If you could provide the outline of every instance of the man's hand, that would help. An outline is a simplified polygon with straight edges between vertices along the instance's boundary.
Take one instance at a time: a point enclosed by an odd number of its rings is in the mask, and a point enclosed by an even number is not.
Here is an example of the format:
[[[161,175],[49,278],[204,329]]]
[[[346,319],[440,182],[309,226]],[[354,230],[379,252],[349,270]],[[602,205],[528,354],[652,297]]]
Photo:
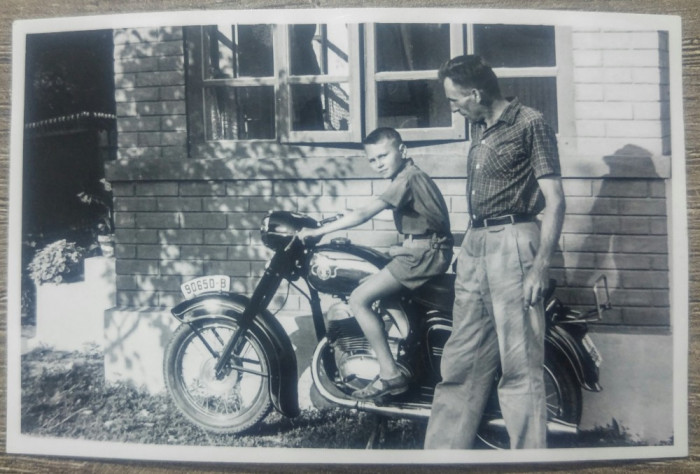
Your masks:
[[[564,194],[561,179],[557,175],[538,179],[539,186],[545,198],[545,208],[542,215],[542,220],[539,247],[534,259],[532,268],[525,277],[523,285],[525,307],[533,306],[543,295],[548,285],[548,271],[550,264],[550,260],[559,239],[563,223],[566,208]]]
[[[541,297],[542,298],[547,288],[548,280],[548,272],[546,268],[536,267],[533,266],[525,277],[523,286],[524,298],[524,303],[525,309],[535,305]]]

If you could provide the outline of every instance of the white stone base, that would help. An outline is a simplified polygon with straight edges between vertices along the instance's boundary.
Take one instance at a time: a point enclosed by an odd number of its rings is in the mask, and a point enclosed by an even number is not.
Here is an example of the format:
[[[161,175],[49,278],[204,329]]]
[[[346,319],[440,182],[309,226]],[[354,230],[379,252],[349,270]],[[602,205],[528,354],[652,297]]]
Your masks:
[[[106,309],[114,307],[116,301],[115,288],[115,262],[114,258],[94,257],[85,260],[85,279],[79,283],[47,284],[38,286],[36,297],[36,333],[29,343],[30,348],[43,345],[58,350],[72,351],[81,349],[88,345],[94,344],[101,348],[104,340],[103,314]]]
[[[153,393],[163,392],[165,388],[163,373],[163,356],[169,340],[179,324],[170,314],[169,308],[151,308],[140,310],[115,308],[105,313],[105,379],[107,383],[125,382]],[[313,408],[310,398],[311,380],[310,373],[308,369],[316,342],[311,316],[294,313],[282,313],[278,318],[291,340],[295,350],[298,372],[300,380],[298,388],[301,408]]]

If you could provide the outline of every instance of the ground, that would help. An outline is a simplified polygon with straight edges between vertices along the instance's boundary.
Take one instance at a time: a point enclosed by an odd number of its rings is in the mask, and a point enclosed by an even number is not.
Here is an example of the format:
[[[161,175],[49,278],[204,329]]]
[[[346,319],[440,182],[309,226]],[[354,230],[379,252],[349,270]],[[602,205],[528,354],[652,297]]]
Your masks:
[[[96,349],[83,352],[61,352],[38,348],[22,356],[22,432],[30,435],[152,444],[253,447],[332,448],[362,449],[366,447],[378,419],[373,415],[345,409],[304,410],[298,418],[290,419],[273,412],[256,427],[245,434],[233,435],[215,435],[204,431],[188,422],[179,412],[166,394],[153,396],[125,385],[106,386],[104,382],[103,354]],[[385,449],[421,449],[425,427],[424,422],[401,419],[390,419],[375,446]],[[621,427],[614,425],[580,433],[579,437],[555,440],[551,447],[595,447],[628,446],[634,444]]]

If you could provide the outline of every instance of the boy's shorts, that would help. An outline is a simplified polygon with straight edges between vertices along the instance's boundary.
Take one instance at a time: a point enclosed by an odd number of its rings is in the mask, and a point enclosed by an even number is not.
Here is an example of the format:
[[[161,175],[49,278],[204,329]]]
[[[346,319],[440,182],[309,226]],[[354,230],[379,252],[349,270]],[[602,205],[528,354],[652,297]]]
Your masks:
[[[433,237],[414,239],[407,238],[401,246],[392,246],[389,250],[389,254],[393,257],[386,267],[392,275],[404,286],[409,289],[415,289],[434,277],[446,272],[451,262],[453,254],[452,240],[446,237]]]

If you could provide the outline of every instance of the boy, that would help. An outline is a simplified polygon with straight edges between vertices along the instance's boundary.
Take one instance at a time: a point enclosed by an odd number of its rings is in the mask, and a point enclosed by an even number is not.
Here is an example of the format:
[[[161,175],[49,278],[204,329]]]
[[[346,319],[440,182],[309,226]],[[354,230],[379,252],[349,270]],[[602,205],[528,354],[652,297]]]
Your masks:
[[[405,239],[401,247],[392,247],[390,254],[393,258],[381,271],[369,277],[352,292],[349,303],[357,321],[376,354],[380,368],[379,375],[364,388],[353,393],[358,399],[378,399],[388,394],[397,395],[406,391],[408,387],[408,378],[400,371],[391,354],[381,321],[371,309],[373,302],[399,292],[402,288],[415,289],[433,277],[446,271],[451,261],[453,244],[447,208],[442,194],[429,176],[417,167],[407,155],[407,149],[399,133],[392,128],[378,128],[366,137],[363,144],[370,166],[380,175],[392,181],[382,195],[374,198],[366,205],[349,213],[338,220],[316,229],[304,229],[297,235],[302,239],[309,237],[319,237],[332,232],[356,226],[367,221],[383,210],[391,207],[398,232],[404,235]]]

